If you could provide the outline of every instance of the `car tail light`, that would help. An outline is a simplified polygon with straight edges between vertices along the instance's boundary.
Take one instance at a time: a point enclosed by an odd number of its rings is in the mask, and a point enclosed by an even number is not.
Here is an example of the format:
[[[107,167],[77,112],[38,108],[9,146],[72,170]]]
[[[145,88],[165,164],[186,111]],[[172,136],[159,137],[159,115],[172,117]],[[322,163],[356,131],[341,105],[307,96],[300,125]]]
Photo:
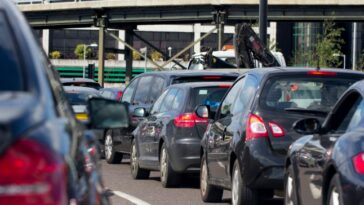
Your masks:
[[[246,131],[246,139],[244,140],[248,141],[260,138],[264,138],[268,137],[268,133],[266,128],[264,124],[264,122],[262,118],[258,116],[253,114],[249,114],[247,126]]]
[[[362,152],[352,158],[354,159],[352,159],[355,171],[359,174],[364,174],[364,152]]]
[[[268,123],[272,133],[273,137],[280,137],[285,136],[285,133],[283,128],[277,124],[273,122],[270,122]]]
[[[197,124],[206,124],[208,123],[208,119],[206,118],[202,118],[198,117],[195,113],[185,113],[181,115],[176,117],[174,120],[174,122],[175,126],[180,127],[193,127]]]
[[[123,96],[123,92],[122,91],[118,91],[117,93],[116,100],[119,100],[117,101],[121,100],[122,96]]]
[[[221,79],[221,76],[204,76],[203,79],[210,80],[216,80]]]
[[[218,88],[230,88],[233,86],[229,84],[222,84],[218,86],[220,87]]]
[[[322,71],[311,71],[307,72],[308,75],[312,75],[323,76],[336,76],[337,74],[336,72]]]
[[[20,139],[4,152],[0,158],[0,204],[34,205],[56,205],[67,204],[67,198],[66,186],[67,182],[66,171],[66,167],[61,157],[57,155],[46,147],[30,139]]]

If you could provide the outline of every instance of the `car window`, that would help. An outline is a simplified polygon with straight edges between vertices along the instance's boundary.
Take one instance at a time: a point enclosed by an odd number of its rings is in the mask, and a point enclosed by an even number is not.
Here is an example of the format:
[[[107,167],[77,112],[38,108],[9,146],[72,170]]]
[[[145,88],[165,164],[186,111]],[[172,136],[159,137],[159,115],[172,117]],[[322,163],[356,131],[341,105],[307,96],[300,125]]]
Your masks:
[[[166,90],[166,92],[165,90],[159,98],[157,98],[157,99],[153,106],[152,105],[151,114],[153,114],[158,113],[160,109],[161,105],[161,104],[163,101],[163,100],[168,92],[168,90]]]
[[[178,92],[178,89],[177,88],[174,88],[170,89],[168,93],[164,99],[161,105],[160,112],[166,112],[172,110],[172,108],[173,102],[175,97]]]
[[[96,82],[85,82],[79,81],[81,82],[74,81],[76,82],[64,82],[62,83],[64,87],[65,86],[73,86],[84,87],[88,87],[93,88],[97,90],[101,89],[101,86]]]
[[[173,111],[177,111],[181,110],[181,109],[183,106],[184,105],[185,93],[183,90],[179,89],[178,88],[178,93],[177,93],[175,98],[173,102],[172,109]]]
[[[353,104],[351,108],[347,108],[349,109],[349,111],[343,119],[341,123],[339,125],[337,130],[335,131],[338,133],[342,133],[349,132],[361,127],[364,127],[364,101],[362,97],[359,97]]]
[[[1,32],[0,39],[0,69],[0,92],[7,91],[25,91],[25,85],[21,67],[21,65],[17,49],[16,48],[14,36],[11,31],[8,21],[5,17],[4,13],[0,11],[0,34]]]
[[[76,93],[69,92],[65,94],[68,100],[71,105],[87,105],[88,99],[92,97],[96,97],[100,96],[96,93],[86,93],[88,92]]]
[[[163,90],[164,84],[164,79],[160,77],[154,77],[152,83],[153,81],[153,86],[151,86],[150,97],[149,101],[152,103],[154,103],[161,94]]]
[[[133,80],[125,90],[125,91],[122,98],[122,102],[124,102],[131,103],[131,99],[133,95],[135,89],[139,79],[138,78],[134,80]]]
[[[350,85],[357,81],[357,79],[351,78],[338,78],[332,77],[328,78],[311,76],[312,77],[282,76],[278,76],[269,80],[264,88],[259,102],[263,109],[274,110],[279,111],[288,109],[315,110],[329,112],[342,94]]]
[[[258,82],[257,80],[254,76],[250,75],[248,76],[247,76],[243,86],[237,99],[234,104],[237,104],[233,106],[233,114],[236,114],[244,111],[252,100],[252,99],[255,95],[258,86]]]
[[[220,87],[214,86],[216,87],[204,87],[194,88],[192,92],[192,109],[195,109],[196,106],[201,105],[207,105],[210,107],[210,111],[212,112],[216,112],[216,111],[220,105],[222,98],[226,95],[224,94],[228,91],[229,87],[223,86],[224,87]]]
[[[224,118],[224,117],[233,113],[233,108],[232,106],[237,96],[245,81],[245,77],[241,79],[236,83],[235,83],[226,96],[220,107],[219,118]]]
[[[133,102],[136,103],[143,103],[143,104],[147,103],[150,92],[153,77],[151,76],[144,76],[146,77],[142,77],[139,81],[138,86],[136,90],[135,95]]]

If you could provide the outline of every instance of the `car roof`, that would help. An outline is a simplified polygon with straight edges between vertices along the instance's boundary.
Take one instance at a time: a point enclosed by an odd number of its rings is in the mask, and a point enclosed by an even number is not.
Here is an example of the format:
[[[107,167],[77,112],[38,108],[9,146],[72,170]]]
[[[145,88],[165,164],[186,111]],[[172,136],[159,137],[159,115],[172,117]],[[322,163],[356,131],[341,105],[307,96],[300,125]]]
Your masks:
[[[193,82],[191,83],[185,83],[175,84],[168,87],[171,88],[175,87],[180,88],[191,88],[208,87],[216,87],[222,85],[230,85],[230,86],[234,83],[232,82]]]
[[[61,78],[61,82],[63,83],[72,82],[86,82],[97,83],[97,82],[91,79],[85,78]]]
[[[65,91],[66,92],[70,93],[68,92],[82,93],[80,92],[89,93],[98,93],[99,91],[93,88],[88,87],[74,86],[63,86]]]
[[[238,76],[239,74],[239,72],[228,71],[226,72],[221,71],[221,72],[213,71],[207,70],[209,71],[200,71],[182,70],[177,70],[179,71],[173,70],[175,71],[157,71],[145,73],[138,75],[138,77],[149,75],[157,75],[169,78],[176,76],[186,77],[191,76],[209,76],[213,75],[222,76]]]

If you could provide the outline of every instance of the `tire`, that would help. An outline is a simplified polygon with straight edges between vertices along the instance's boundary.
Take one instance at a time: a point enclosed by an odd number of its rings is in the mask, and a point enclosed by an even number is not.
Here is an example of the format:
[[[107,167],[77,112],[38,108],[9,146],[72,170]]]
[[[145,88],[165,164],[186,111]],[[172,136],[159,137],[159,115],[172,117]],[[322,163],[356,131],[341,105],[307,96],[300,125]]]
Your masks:
[[[289,165],[289,166],[287,169],[285,176],[285,197],[284,204],[287,205],[297,205],[298,203],[298,196],[295,179],[293,173],[293,169],[292,165]]]
[[[171,166],[170,161],[168,154],[167,149],[164,143],[163,142],[160,153],[160,178],[162,185],[164,188],[173,187],[177,185],[179,183],[180,179],[180,175],[173,170]]]
[[[145,179],[149,178],[150,174],[150,170],[147,170],[139,167],[138,157],[137,152],[136,143],[135,145],[135,140],[132,141],[130,160],[130,164],[131,174],[134,180],[135,179]]]
[[[241,176],[240,168],[237,159],[234,163],[232,175],[232,191],[231,189],[232,197],[232,205],[257,205],[258,203],[256,191],[246,186]]]
[[[341,205],[345,204],[343,202],[343,197],[342,199],[343,194],[340,183],[339,176],[338,174],[335,174],[332,178],[330,182],[330,185],[327,194],[327,205],[333,205],[337,204]]]
[[[122,159],[123,156],[122,153],[116,152],[114,149],[114,143],[112,134],[112,130],[108,130],[105,135],[104,145],[105,159],[108,162],[106,163],[113,164],[120,163]]]
[[[204,202],[220,202],[222,199],[224,189],[208,184],[208,171],[206,159],[205,155],[204,154],[201,160],[200,182],[200,189],[201,197]]]

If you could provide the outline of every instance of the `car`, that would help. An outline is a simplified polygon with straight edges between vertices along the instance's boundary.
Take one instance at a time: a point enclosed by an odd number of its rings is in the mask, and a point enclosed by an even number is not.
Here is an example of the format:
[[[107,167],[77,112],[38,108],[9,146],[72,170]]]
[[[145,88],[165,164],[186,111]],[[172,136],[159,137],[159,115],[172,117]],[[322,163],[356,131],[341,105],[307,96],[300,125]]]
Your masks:
[[[105,147],[105,158],[108,163],[120,163],[124,154],[130,154],[132,139],[132,133],[139,123],[143,118],[132,116],[135,108],[144,107],[148,112],[155,101],[169,85],[190,82],[197,82],[208,81],[212,82],[221,81],[232,82],[239,76],[239,72],[223,72],[201,71],[161,71],[157,72],[150,72],[139,75],[132,80],[126,88],[121,101],[128,104],[131,121],[130,127],[126,129],[116,129],[107,131],[104,138],[99,140]]]
[[[149,115],[145,108],[137,108],[134,113],[135,116],[148,118],[141,122],[133,133],[134,139],[132,142],[130,167],[132,175],[134,179],[143,179],[149,177],[150,170],[158,170],[161,174],[161,182],[164,188],[178,185],[181,173],[190,172],[198,172],[200,165],[200,142],[208,123],[208,118],[197,117],[194,111],[196,106],[202,104],[209,106],[212,113],[216,110],[222,98],[232,83],[220,82],[195,82],[193,83],[183,83],[170,86],[157,100]]]
[[[102,87],[97,82],[92,79],[84,78],[61,78],[62,85],[65,86],[71,86],[86,87],[95,88],[93,89],[100,90]]]
[[[52,67],[23,15],[12,1],[1,1],[0,6],[0,66],[0,142],[0,204],[20,204],[24,205],[45,204],[68,204],[93,205],[100,204],[105,205],[109,204],[103,183],[97,159],[98,152],[95,147],[96,140],[89,128],[115,128],[128,126],[128,115],[126,106],[120,103],[103,99],[94,98],[89,101],[90,113],[90,123],[86,126],[75,119],[71,108],[65,96],[58,74]],[[107,115],[100,115],[100,110]]]
[[[360,81],[349,88],[343,95],[333,109],[332,109],[323,123],[314,117],[310,117],[296,122],[293,127],[297,133],[304,135],[292,144],[289,149],[285,166],[286,170],[285,181],[285,204],[337,204],[344,205],[364,203],[364,151],[363,147],[364,141],[364,81]]]
[[[125,86],[120,87],[122,88],[104,88],[100,89],[100,95],[105,98],[110,99],[117,100],[115,101],[120,101],[122,97],[124,89],[125,89]]]
[[[210,117],[211,121],[201,142],[201,163],[200,188],[203,201],[220,201],[224,189],[232,189],[232,204],[259,204],[259,199],[272,197],[275,190],[284,191],[284,170],[286,154],[291,143],[300,137],[291,127],[294,121],[314,116],[320,120],[324,118],[343,92],[352,84],[364,78],[364,73],[337,69],[293,68],[278,68],[259,68],[248,71],[237,80],[224,98],[214,118]],[[293,94],[302,90],[307,94],[302,98],[301,94]],[[320,93],[317,97],[316,90],[320,88]],[[208,109],[205,105],[200,109]]]

